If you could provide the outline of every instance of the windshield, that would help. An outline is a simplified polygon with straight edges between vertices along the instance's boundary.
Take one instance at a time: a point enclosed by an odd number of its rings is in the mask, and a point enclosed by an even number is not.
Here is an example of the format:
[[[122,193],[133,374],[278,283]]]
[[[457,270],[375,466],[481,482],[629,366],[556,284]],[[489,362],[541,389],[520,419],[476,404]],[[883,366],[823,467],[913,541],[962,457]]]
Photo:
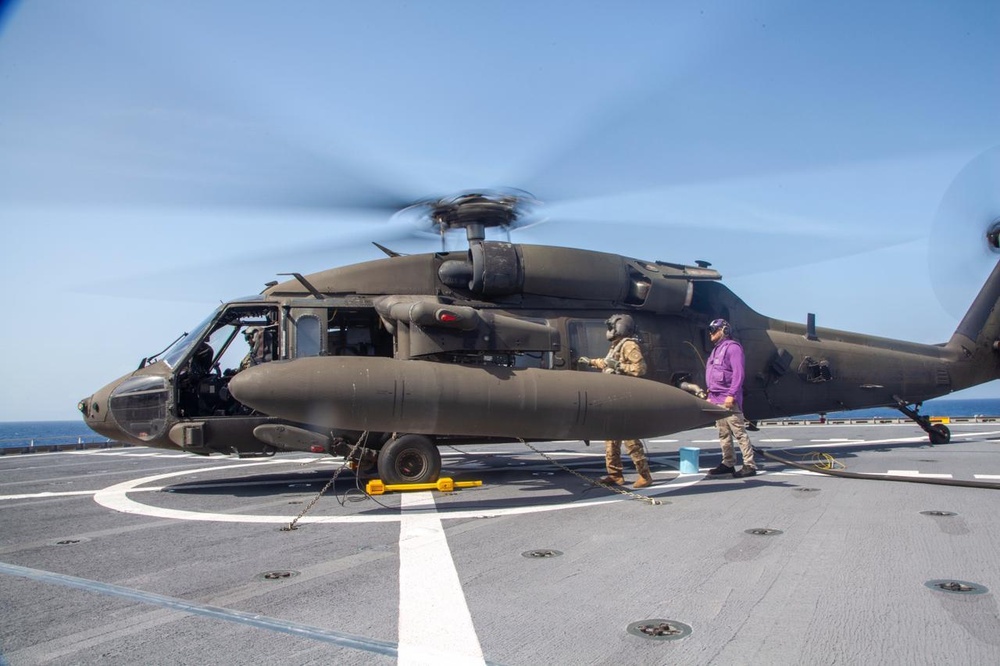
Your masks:
[[[183,359],[192,346],[203,337],[204,333],[208,329],[212,322],[219,314],[222,308],[218,308],[195,328],[186,334],[169,347],[163,355],[162,359],[169,367],[174,368],[179,361]]]

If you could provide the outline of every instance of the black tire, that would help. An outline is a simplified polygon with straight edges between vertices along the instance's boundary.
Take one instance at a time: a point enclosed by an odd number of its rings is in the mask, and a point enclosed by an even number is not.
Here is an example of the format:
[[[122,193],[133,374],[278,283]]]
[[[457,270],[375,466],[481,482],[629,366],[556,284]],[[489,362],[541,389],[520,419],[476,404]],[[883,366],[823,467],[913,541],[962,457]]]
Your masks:
[[[392,440],[385,444],[378,454],[378,468],[380,479],[387,484],[432,483],[438,480],[441,469],[441,457],[437,446],[426,436],[407,434]]]
[[[950,442],[951,433],[949,428],[942,424],[936,424],[931,426],[930,430],[928,432],[930,443],[934,445],[943,444]]]

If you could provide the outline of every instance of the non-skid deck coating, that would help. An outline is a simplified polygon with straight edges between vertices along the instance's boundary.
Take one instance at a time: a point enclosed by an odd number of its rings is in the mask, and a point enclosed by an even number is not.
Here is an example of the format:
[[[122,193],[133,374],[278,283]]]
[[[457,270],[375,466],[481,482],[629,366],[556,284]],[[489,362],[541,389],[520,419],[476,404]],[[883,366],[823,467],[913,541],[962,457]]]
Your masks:
[[[656,483],[640,493],[658,504],[596,488],[571,472],[596,479],[603,472],[603,447],[568,441],[535,445],[546,457],[521,444],[443,449],[448,477],[485,482],[480,488],[365,497],[347,472],[296,524],[297,530],[282,530],[312,502],[340,466],[334,459],[303,454],[248,461],[137,448],[5,456],[0,459],[0,664],[272,663],[737,664],[1000,663],[1000,566],[1000,491],[907,482],[845,479],[807,473],[765,460],[760,475],[744,480],[678,474],[678,448],[700,447],[703,472],[719,462],[713,428],[647,441]],[[953,442],[934,447],[913,424],[779,426],[753,433],[754,445],[806,462],[825,452],[851,472],[1000,483],[1000,424],[952,424]],[[691,629],[683,638],[647,638],[627,630],[634,623]]]

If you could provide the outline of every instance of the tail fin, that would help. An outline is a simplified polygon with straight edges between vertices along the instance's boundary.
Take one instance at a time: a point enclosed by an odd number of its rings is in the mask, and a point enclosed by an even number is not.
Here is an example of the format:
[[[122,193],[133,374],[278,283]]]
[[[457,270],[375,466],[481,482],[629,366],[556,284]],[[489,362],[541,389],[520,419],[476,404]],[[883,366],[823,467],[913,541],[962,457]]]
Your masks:
[[[951,367],[952,386],[955,391],[980,384],[1000,377],[1000,261],[994,269],[948,343],[944,346],[953,353],[954,363]]]

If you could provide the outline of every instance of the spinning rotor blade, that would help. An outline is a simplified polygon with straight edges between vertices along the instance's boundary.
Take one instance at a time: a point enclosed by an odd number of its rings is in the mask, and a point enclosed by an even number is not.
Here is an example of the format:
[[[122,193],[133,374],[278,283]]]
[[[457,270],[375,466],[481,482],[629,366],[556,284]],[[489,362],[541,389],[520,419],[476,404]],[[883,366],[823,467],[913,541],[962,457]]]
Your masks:
[[[371,213],[353,216],[350,222],[340,221],[321,215],[254,215],[237,214],[231,222],[227,219],[221,223],[243,227],[239,242],[197,244],[189,250],[182,248],[172,257],[166,258],[167,268],[148,270],[140,260],[126,266],[110,257],[93,263],[110,266],[103,275],[77,285],[74,291],[95,295],[148,300],[213,303],[239,296],[260,292],[268,281],[288,279],[278,274],[294,272],[308,274],[335,267],[386,256],[372,242],[379,242],[402,254],[435,249],[432,241],[415,240],[417,231],[412,220],[386,219]],[[175,227],[188,237],[212,239],[216,234],[198,235],[198,221],[179,214],[172,223],[170,214],[163,214],[153,219],[152,224]],[[297,242],[277,232],[288,227],[297,228]]]
[[[996,44],[987,26],[995,25],[994,11],[983,8],[960,16],[944,7],[925,6],[903,14],[887,6],[866,5],[863,31],[857,31],[859,16],[850,10],[813,14],[796,7],[761,17],[737,11],[723,26],[729,33],[688,53],[669,53],[658,68],[646,72],[636,83],[565,123],[559,134],[519,171],[524,187],[551,201],[770,174],[786,174],[879,159],[920,155],[961,146],[982,146],[996,137],[996,90],[986,91],[974,76],[927,76],[927,72],[951,67],[964,72],[968,62],[996,63]],[[977,28],[966,28],[960,48],[947,52],[931,52],[925,47],[965,22]],[[852,34],[850,52],[884,53],[886,35],[892,35],[891,54],[859,64],[846,53],[842,35]],[[961,101],[970,98],[982,101],[974,109]],[[891,80],[892,104],[885,97]]]
[[[453,192],[472,186],[512,185],[555,203],[654,188],[666,196],[643,207],[649,217],[636,221],[621,205],[590,213],[617,226],[584,236],[558,221],[578,217],[546,212],[530,231],[564,244],[674,261],[704,258],[722,266],[712,241],[722,232],[738,245],[742,231],[762,241],[781,231],[800,239],[793,260],[829,256],[828,233],[841,217],[780,216],[774,211],[721,211],[691,218],[674,210],[670,189],[756,175],[780,175],[853,161],[973,143],[997,126],[989,93],[972,77],[925,77],[921,65],[991,61],[996,41],[974,29],[955,50],[927,55],[935,30],[955,27],[947,9],[918,8],[906,15],[874,6],[863,13],[870,29],[856,35],[857,12],[766,12],[767,30],[757,9],[707,20],[701,8],[661,14],[640,29],[616,8],[604,19],[629,35],[626,46],[641,45],[626,60],[616,60],[616,45],[594,58],[594,43],[566,41],[565,54],[540,76],[539,57],[551,57],[550,32],[567,24],[559,10],[524,28],[525,61],[510,58],[510,30],[466,30],[465,14],[443,10],[444,21],[432,13],[335,9],[319,22],[310,8],[277,11],[269,18],[270,48],[262,50],[250,14],[163,6],[149,14],[133,9],[131,27],[108,35],[103,16],[68,8],[60,21],[75,28],[65,36],[44,73],[69,72],[51,99],[36,93],[42,86],[8,66],[15,93],[4,98],[5,122],[0,125],[0,158],[18,166],[10,179],[0,179],[0,200],[156,208],[274,213],[276,233],[261,232],[259,246],[229,247],[226,236],[246,233],[238,219],[200,228],[196,243],[215,242],[216,278],[234,278],[241,272],[221,265],[267,265],[252,281],[255,286],[278,271],[304,271],[349,263],[371,239],[405,252],[402,237],[372,224],[354,236],[332,224],[329,238],[302,245],[300,262],[291,256],[307,215],[377,212],[385,219],[431,192]],[[851,33],[861,53],[882,53],[885,33],[894,33],[893,54],[860,67],[844,55],[842,35]],[[421,46],[429,60],[376,50],[362,27],[379,26],[379,39]],[[771,246],[742,256],[758,267],[787,263],[788,244],[775,235]],[[0,46],[0,55],[34,52],[25,34],[11,29]],[[620,226],[640,221],[658,237],[635,250],[619,239],[644,239],[643,227],[627,231]],[[153,231],[173,246],[184,240],[166,225]],[[48,134],[21,133],[29,119],[43,122]],[[892,81],[897,106],[883,104],[884,81]],[[198,258],[187,257],[188,273],[203,275]],[[984,104],[963,104],[974,86]],[[222,29],[236,38],[217,51]],[[43,6],[22,7],[50,21]],[[156,48],[138,50],[130,39],[147,41]],[[389,174],[392,168],[411,175],[403,182]],[[269,250],[290,255],[280,266]],[[412,28],[418,18],[427,18],[423,33]],[[438,250],[438,235],[422,249]]]
[[[959,173],[944,194],[934,218],[928,249],[929,270],[935,293],[942,307],[957,318],[962,317],[978,290],[1000,258],[1000,252],[987,240],[987,234],[1000,228],[1000,145],[987,149],[968,163]]]
[[[414,199],[404,194],[385,168],[373,167],[351,143],[347,129],[304,128],[282,125],[284,119],[271,117],[230,89],[229,81],[210,80],[208,62],[196,74],[176,66],[176,43],[143,23],[156,20],[163,8],[125,8],[39,7],[25,3],[11,17],[0,43],[0,63],[7,94],[2,96],[4,119],[0,126],[1,201],[7,205],[166,208],[372,209],[391,213]],[[58,48],[47,49],[44,58],[35,58],[38,36],[30,30],[38,30]],[[108,30],[114,21],[127,21],[131,29]],[[163,26],[163,31],[178,30],[177,16],[172,24]],[[134,40],[147,40],[139,49]]]
[[[0,184],[0,199],[20,205],[135,206],[159,208],[226,207],[252,208],[365,209],[391,212],[413,201],[368,174],[361,165],[317,150],[308,150],[283,140],[268,127],[247,118],[222,114],[209,116],[204,109],[190,109],[176,105],[165,111],[124,110],[53,118],[51,133],[20,138],[15,127],[0,128],[6,154],[4,159],[23,166]]]

